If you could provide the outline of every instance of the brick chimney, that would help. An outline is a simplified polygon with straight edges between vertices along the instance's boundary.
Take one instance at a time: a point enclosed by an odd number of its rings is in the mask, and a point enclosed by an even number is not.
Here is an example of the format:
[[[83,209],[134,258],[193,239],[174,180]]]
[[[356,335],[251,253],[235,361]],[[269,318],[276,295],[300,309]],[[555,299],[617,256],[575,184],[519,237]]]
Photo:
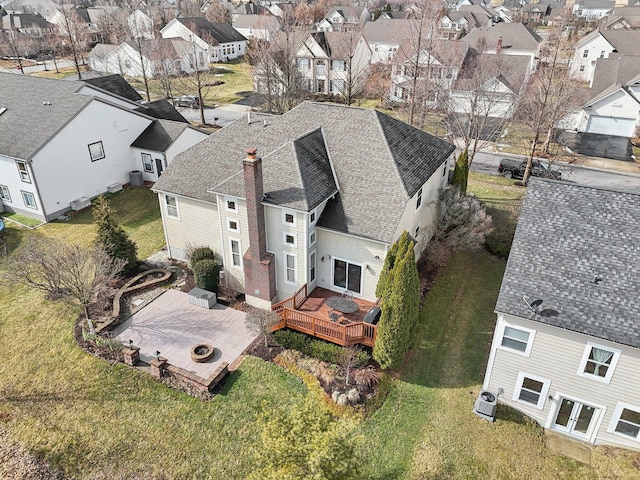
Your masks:
[[[500,54],[501,53],[503,40],[502,36],[500,36],[497,41],[496,54]]]
[[[247,157],[243,162],[246,202],[248,222],[249,247],[244,256],[245,291],[247,303],[263,307],[266,301],[270,303],[276,294],[276,286],[275,263],[274,255],[266,251],[266,231],[264,209],[262,204],[263,192],[262,160],[257,157],[257,149],[252,148],[247,150]],[[252,297],[256,299],[252,304]]]

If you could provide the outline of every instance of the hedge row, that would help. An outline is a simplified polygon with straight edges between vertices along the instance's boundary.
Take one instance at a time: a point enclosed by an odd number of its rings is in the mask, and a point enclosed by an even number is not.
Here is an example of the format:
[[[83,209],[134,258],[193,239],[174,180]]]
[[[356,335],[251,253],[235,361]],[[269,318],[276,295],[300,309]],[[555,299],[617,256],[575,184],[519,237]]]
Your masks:
[[[275,339],[282,347],[299,351],[305,354],[333,364],[340,364],[340,355],[344,348],[340,346],[320,340],[314,339],[302,333],[286,330],[279,330],[274,333]],[[371,359],[370,355],[367,351],[361,350],[357,354],[357,366],[361,366],[367,364]]]

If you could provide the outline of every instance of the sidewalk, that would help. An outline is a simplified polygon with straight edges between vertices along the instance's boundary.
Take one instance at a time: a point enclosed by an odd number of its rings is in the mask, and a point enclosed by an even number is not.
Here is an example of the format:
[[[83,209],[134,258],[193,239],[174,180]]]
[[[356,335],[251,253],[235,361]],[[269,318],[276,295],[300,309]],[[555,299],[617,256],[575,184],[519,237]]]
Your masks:
[[[580,155],[575,158],[575,161],[569,162],[570,165],[601,170],[613,171],[628,174],[636,174],[640,175],[640,162],[637,160],[634,162],[609,159],[605,158],[584,156]]]

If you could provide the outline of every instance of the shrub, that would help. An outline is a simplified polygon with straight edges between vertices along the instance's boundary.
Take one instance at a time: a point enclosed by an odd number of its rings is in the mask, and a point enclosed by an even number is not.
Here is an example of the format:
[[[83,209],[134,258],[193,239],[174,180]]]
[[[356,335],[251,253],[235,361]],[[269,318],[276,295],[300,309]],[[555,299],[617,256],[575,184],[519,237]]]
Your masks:
[[[343,350],[343,347],[320,340],[313,339],[302,333],[285,330],[279,330],[274,333],[275,340],[283,347],[289,349],[293,349],[329,363],[336,364],[340,364],[340,356]],[[367,351],[359,350],[356,356],[357,358],[356,365],[361,366],[367,364],[371,358],[370,354]]]
[[[199,288],[214,292],[217,292],[219,280],[219,275],[220,267],[214,260],[206,259],[198,262],[193,266],[195,285]]]
[[[207,247],[195,247],[189,257],[190,265],[193,270],[196,264],[203,260],[215,260],[215,255],[211,248]]]
[[[94,201],[93,208],[93,218],[97,228],[97,232],[95,244],[106,252],[110,257],[124,260],[126,263],[125,270],[130,271],[137,266],[137,246],[128,236],[124,230],[117,223],[115,217],[115,213],[111,208],[107,200],[104,196],[100,196]]]

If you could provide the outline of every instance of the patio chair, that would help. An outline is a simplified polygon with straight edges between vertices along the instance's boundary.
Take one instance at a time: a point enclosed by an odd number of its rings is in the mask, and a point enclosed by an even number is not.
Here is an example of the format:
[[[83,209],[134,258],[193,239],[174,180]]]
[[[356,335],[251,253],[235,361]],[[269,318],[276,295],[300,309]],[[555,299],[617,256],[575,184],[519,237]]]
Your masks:
[[[343,298],[346,298],[350,300],[353,300],[354,297],[352,292],[347,290],[345,290],[342,295]]]
[[[331,321],[336,322],[337,322],[341,315],[335,311],[333,310],[329,310],[329,317]]]

